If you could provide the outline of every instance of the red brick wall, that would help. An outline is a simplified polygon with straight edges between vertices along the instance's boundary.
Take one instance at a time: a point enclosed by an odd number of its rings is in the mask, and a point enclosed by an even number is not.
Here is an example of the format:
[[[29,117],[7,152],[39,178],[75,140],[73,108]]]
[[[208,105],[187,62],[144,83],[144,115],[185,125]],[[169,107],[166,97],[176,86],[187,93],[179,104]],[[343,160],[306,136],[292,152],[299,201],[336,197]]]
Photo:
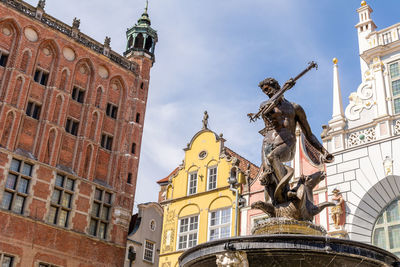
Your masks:
[[[0,206],[10,163],[13,157],[34,164],[34,169],[23,214],[19,215],[0,208],[0,252],[16,255],[17,266],[30,266],[34,263],[40,261],[62,266],[121,266],[124,260],[125,246],[130,215],[133,207],[150,71],[153,62],[144,56],[132,58],[138,65],[137,71],[132,71],[119,66],[108,58],[80,44],[62,33],[52,29],[42,23],[0,3],[0,50],[9,54],[6,68],[0,66]],[[73,178],[76,184],[68,227],[59,227],[49,222],[50,201],[57,173]],[[90,216],[96,187],[113,193],[113,202],[107,239],[103,240],[88,235]],[[29,100],[41,106],[41,113],[38,120],[30,117],[25,114]],[[34,81],[35,70],[39,68],[49,72],[47,87]],[[68,118],[79,121],[78,137],[66,132],[65,125]],[[84,103],[79,103],[71,98],[73,86],[77,86],[85,91]],[[114,137],[111,151],[101,147],[101,138],[103,132]],[[118,107],[117,120],[106,116],[107,102]],[[38,39],[34,41],[28,39],[27,29],[32,29],[37,33]],[[64,52],[66,48],[74,50],[74,60],[68,60]],[[131,155],[131,144],[136,142],[136,154]],[[99,69],[106,69],[109,75],[103,78]],[[131,184],[127,184],[128,173],[132,174]],[[136,113],[140,113],[140,122],[136,122]]]

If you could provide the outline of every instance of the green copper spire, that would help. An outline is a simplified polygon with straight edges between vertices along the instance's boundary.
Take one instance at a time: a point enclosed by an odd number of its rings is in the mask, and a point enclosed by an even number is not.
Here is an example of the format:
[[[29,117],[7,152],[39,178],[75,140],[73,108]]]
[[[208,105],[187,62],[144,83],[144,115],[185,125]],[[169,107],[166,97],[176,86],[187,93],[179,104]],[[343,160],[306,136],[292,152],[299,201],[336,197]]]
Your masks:
[[[151,24],[151,23],[148,13],[148,0],[146,0],[146,4],[144,12],[141,17],[138,21],[138,25],[146,25],[150,26]]]

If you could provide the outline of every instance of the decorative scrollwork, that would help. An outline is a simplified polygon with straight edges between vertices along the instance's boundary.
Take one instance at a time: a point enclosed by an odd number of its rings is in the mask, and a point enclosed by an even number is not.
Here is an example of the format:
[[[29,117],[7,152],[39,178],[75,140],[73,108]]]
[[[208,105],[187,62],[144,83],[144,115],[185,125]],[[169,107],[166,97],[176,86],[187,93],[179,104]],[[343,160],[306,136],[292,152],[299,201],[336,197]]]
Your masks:
[[[399,135],[400,133],[400,120],[397,120],[395,123],[394,127],[394,131],[395,135]]]
[[[345,113],[346,117],[350,120],[356,120],[360,118],[360,114],[363,109],[370,109],[376,103],[373,101],[373,97],[372,82],[370,81],[366,81],[359,86],[356,92],[351,93],[349,97],[350,102],[346,109]]]
[[[348,141],[348,147],[352,147],[370,142],[376,140],[376,132],[375,128],[369,128],[360,131],[349,134]]]

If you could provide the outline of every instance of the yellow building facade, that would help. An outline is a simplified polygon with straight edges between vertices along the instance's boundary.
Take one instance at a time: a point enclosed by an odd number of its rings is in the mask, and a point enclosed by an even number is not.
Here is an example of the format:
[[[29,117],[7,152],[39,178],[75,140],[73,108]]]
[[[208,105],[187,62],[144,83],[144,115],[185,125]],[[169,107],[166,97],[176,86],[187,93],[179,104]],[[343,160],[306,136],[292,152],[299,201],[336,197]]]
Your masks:
[[[195,135],[185,149],[185,157],[181,165],[168,176],[157,182],[161,185],[160,202],[164,210],[163,229],[161,243],[159,266],[164,267],[171,267],[178,266],[178,258],[185,250],[198,244],[216,239],[234,236],[238,231],[239,221],[236,202],[241,203],[240,193],[246,181],[244,165],[257,168],[228,148],[224,146],[225,139],[205,127]],[[232,184],[227,183],[229,177]]]

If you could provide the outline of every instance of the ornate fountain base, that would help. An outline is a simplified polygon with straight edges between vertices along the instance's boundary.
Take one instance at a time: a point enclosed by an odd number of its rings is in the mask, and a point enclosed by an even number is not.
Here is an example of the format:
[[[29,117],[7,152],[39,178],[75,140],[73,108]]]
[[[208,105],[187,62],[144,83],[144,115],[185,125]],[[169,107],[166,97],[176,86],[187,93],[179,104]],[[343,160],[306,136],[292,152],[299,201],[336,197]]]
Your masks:
[[[329,266],[350,267],[357,266],[370,267],[374,266],[387,267],[400,267],[400,260],[394,255],[387,251],[371,245],[353,241],[328,237],[292,234],[284,235],[275,234],[273,235],[260,235],[239,237],[217,240],[201,244],[186,251],[180,256],[179,261],[181,267],[211,267],[215,266],[222,267],[246,267],[250,266],[259,267],[265,267],[269,266],[284,267],[303,266],[301,267]]]
[[[324,236],[327,234],[326,230],[322,227],[307,221],[300,221],[292,219],[286,218],[267,218],[267,219],[260,221],[253,227],[252,232],[253,235],[278,234],[299,234],[303,235]]]

